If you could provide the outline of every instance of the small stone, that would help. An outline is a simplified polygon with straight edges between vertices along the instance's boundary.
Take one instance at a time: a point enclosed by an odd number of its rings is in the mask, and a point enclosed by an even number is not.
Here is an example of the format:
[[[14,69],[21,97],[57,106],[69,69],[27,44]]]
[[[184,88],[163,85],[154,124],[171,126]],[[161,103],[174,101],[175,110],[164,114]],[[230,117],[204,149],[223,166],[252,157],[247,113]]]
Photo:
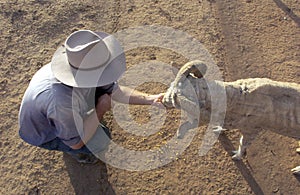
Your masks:
[[[273,193],[277,193],[279,190],[279,188],[274,189],[272,191]]]
[[[133,12],[133,8],[130,8],[126,11],[129,13]]]

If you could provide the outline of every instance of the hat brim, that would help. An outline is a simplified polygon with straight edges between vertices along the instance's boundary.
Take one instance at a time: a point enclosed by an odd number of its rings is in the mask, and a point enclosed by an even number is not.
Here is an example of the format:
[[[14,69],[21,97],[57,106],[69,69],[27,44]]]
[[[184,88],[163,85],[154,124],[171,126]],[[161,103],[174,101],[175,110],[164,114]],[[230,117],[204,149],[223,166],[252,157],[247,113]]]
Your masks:
[[[86,70],[81,69],[77,69],[73,67],[69,64],[65,50],[65,47],[61,46],[55,52],[51,61],[51,65],[52,71],[55,77],[61,82],[69,86],[75,87],[86,88],[97,87],[106,85],[117,81],[126,70],[126,62],[125,55],[121,46],[119,42],[111,35],[101,32],[95,32],[101,37],[102,37],[108,48],[111,54],[110,59],[106,64],[97,68]]]

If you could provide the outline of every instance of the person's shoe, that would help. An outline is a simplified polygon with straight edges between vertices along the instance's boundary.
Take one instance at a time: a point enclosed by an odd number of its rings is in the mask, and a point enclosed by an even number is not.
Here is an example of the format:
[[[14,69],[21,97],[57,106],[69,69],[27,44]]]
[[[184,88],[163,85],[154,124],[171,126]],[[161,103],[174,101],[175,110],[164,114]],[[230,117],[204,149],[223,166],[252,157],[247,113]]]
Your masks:
[[[77,162],[85,164],[94,164],[98,162],[100,160],[97,157],[92,154],[88,154],[80,153],[76,154],[68,153],[71,157],[75,159]]]

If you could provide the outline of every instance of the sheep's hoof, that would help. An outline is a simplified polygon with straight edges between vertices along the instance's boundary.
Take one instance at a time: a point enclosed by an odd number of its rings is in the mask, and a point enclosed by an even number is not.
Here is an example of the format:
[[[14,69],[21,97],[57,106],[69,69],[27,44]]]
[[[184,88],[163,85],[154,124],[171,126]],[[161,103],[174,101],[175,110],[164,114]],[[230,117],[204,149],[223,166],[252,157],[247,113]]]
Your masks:
[[[177,139],[183,139],[184,135],[183,133],[177,132]]]
[[[176,134],[178,140],[179,139],[183,139],[188,130],[185,130],[179,129]]]
[[[296,175],[300,175],[300,166],[298,166],[296,167],[292,169],[291,168],[292,173]]]
[[[238,161],[242,159],[242,155],[237,151],[232,151],[232,152],[234,155],[232,157],[233,160],[237,160]]]
[[[221,133],[227,130],[228,129],[224,129],[220,126],[215,126],[212,128],[214,133]]]

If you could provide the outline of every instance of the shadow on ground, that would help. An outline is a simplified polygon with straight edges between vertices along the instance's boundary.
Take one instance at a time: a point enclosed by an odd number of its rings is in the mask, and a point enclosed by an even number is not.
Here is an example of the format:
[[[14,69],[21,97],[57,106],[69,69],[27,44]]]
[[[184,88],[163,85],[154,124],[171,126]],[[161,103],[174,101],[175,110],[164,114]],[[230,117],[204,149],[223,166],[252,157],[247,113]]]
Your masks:
[[[255,195],[256,194],[264,194],[263,191],[260,186],[251,173],[251,172],[243,161],[234,161],[236,166],[237,166],[243,176],[251,188]],[[232,143],[229,139],[225,134],[222,134],[219,138],[220,141],[222,145],[229,155],[232,155],[232,151],[235,150],[235,149]]]
[[[283,11],[300,27],[300,17],[295,14],[292,9],[291,9],[285,4],[280,0],[273,0],[280,9],[282,9],[282,11]]]
[[[78,195],[91,194],[101,194],[114,195],[115,193],[110,183],[109,182],[107,173],[107,169],[106,165],[102,162],[101,161],[97,163],[92,165],[88,165],[80,164],[67,154],[63,154],[63,159],[65,163],[68,174],[69,174],[70,180],[75,192]]]

